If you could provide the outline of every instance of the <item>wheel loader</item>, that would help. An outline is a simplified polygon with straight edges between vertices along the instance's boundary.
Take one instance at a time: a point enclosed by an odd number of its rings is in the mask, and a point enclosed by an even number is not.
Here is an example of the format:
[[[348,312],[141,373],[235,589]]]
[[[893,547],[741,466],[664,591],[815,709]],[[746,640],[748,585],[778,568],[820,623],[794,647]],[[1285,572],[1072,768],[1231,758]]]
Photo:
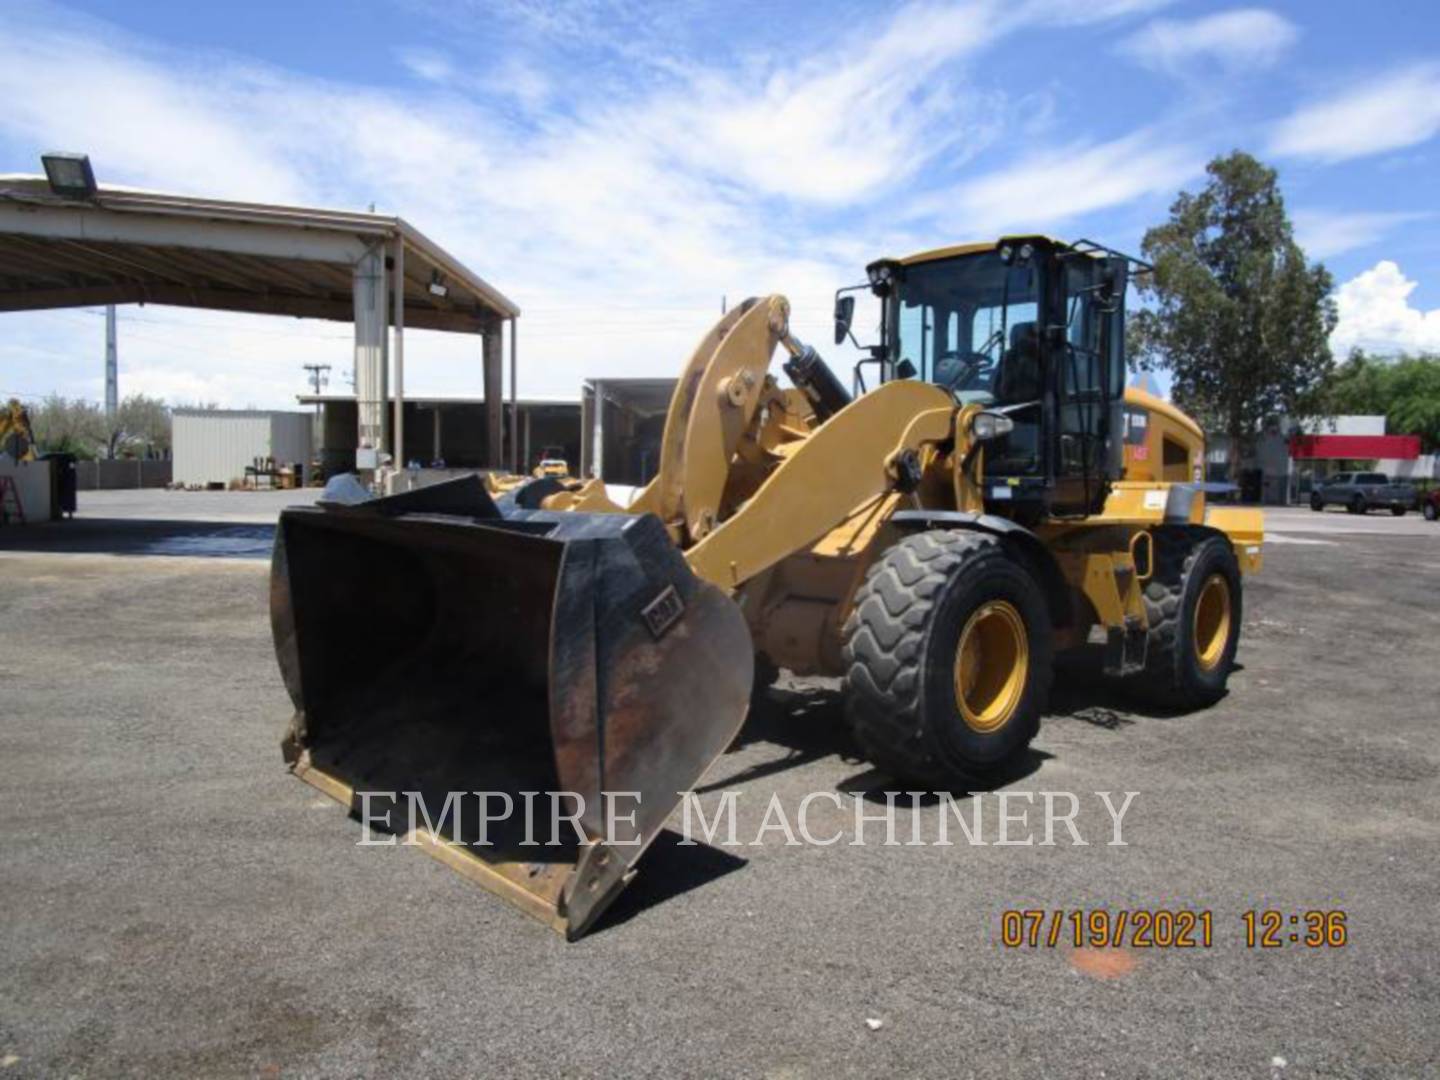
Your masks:
[[[335,493],[316,507],[286,509],[279,522],[272,576],[272,623],[281,670],[296,709],[283,750],[293,772],[358,811],[370,793],[416,792],[425,818],[387,826],[571,938],[584,933],[630,879],[643,849],[742,727],[758,671],[841,676],[846,716],[865,755],[900,783],[936,790],[1002,776],[1026,751],[1043,717],[1055,654],[1076,649],[1165,707],[1196,709],[1223,695],[1242,623],[1242,575],[1261,568],[1261,513],[1208,502],[1201,428],[1170,404],[1126,385],[1124,296],[1136,261],[1095,243],[1012,236],[871,263],[865,285],[836,294],[836,343],[851,338],[857,289],[879,298],[878,341],[865,347],[849,388],[790,329],[786,299],[760,296],[731,309],[703,338],[682,371],[666,418],[656,478],[622,509],[597,480],[529,479],[494,499],[474,477],[382,498]],[[564,792],[571,835],[533,837],[504,806],[527,807]],[[477,793],[494,820],[465,821],[451,794]],[[626,838],[615,835],[610,794],[629,796]],[[779,348],[790,387],[768,372]]]

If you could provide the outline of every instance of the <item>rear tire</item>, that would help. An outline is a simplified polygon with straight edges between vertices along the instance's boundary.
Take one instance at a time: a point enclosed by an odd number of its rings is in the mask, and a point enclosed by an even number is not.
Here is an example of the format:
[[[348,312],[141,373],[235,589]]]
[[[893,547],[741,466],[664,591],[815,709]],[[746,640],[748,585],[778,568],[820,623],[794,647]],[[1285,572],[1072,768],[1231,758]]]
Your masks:
[[[1364,497],[1357,494],[1351,498],[1346,507],[1347,511],[1352,514],[1363,514],[1367,512],[1367,506]]]
[[[1225,537],[1205,528],[1163,528],[1154,530],[1155,569],[1142,594],[1149,625],[1145,671],[1137,677],[1136,687],[1151,704],[1184,710],[1204,707],[1223,697],[1238,643],[1242,614],[1241,578],[1232,546]]]
[[[1435,522],[1440,515],[1440,511],[1437,511],[1437,504],[1433,501],[1426,501],[1423,506],[1422,511],[1425,520]]]
[[[1404,516],[1407,512],[1407,508],[1405,506],[1397,505],[1391,507],[1391,512],[1393,516],[1400,517]]]
[[[963,780],[1002,773],[1023,753],[1037,732],[1050,687],[1053,631],[1047,602],[1030,569],[1012,557],[996,537],[979,533],[933,530],[906,537],[889,549],[870,567],[844,629],[847,709],[856,740],[868,760],[899,779],[943,791]]]
[[[1324,510],[1325,504],[1323,500],[1320,496],[1312,494],[1310,498],[1309,504],[1312,511],[1320,512]]]

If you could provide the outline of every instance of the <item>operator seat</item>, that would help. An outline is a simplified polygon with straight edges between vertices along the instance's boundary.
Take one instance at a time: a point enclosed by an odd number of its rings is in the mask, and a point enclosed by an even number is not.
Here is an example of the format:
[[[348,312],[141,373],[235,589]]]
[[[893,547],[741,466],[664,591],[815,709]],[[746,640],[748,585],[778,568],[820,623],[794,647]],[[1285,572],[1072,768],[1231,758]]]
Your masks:
[[[995,403],[1000,406],[1035,403],[1030,407],[1006,410],[1015,425],[1013,430],[986,448],[985,472],[997,475],[1027,475],[1039,471],[1041,378],[1038,326],[1035,321],[1018,322],[1011,327],[1009,348],[1005,350],[995,384]]]
[[[1015,323],[1010,332],[1010,346],[1004,353],[995,388],[996,401],[1002,405],[1033,401],[1040,397],[1040,366],[1038,329],[1035,321]]]

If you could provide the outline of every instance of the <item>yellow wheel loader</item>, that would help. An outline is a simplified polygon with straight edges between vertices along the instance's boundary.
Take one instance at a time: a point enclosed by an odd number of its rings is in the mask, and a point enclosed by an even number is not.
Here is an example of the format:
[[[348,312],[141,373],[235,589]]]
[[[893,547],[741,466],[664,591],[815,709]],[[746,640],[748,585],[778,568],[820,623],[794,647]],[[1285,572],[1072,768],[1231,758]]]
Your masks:
[[[683,370],[668,411],[656,479],[623,511],[596,481],[535,478],[492,500],[476,479],[379,499],[334,495],[316,507],[285,510],[278,530],[272,579],[272,618],[280,666],[297,710],[283,748],[292,771],[359,811],[374,792],[393,793],[388,826],[572,938],[585,931],[631,877],[642,850],[743,724],[756,670],[841,676],[856,740],[875,764],[907,784],[944,789],[1002,772],[1023,754],[1039,727],[1057,651],[1098,644],[1105,671],[1173,708],[1200,707],[1223,695],[1242,622],[1242,574],[1260,568],[1260,512],[1207,504],[1202,430],[1172,405],[1126,386],[1124,297],[1133,260],[1094,243],[1017,236],[870,264],[867,287],[880,301],[879,339],[855,368],[853,392],[789,332],[787,302],[779,295],[745,301],[710,329]],[[856,290],[841,290],[836,303],[837,344],[851,334]],[[564,835],[529,828],[537,801],[566,823]],[[626,793],[623,840],[616,835],[614,793]],[[791,388],[767,373],[778,346]],[[461,796],[481,803],[466,818]]]

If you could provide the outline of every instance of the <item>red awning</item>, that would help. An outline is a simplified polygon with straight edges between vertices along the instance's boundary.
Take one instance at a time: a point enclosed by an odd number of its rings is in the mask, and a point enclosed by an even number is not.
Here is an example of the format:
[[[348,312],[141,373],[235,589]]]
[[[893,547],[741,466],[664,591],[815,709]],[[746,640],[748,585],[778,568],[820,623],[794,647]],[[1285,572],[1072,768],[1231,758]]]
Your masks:
[[[1420,437],[1416,435],[1297,435],[1290,439],[1290,455],[1292,459],[1340,459],[1351,460],[1384,459],[1413,460],[1420,456]]]

